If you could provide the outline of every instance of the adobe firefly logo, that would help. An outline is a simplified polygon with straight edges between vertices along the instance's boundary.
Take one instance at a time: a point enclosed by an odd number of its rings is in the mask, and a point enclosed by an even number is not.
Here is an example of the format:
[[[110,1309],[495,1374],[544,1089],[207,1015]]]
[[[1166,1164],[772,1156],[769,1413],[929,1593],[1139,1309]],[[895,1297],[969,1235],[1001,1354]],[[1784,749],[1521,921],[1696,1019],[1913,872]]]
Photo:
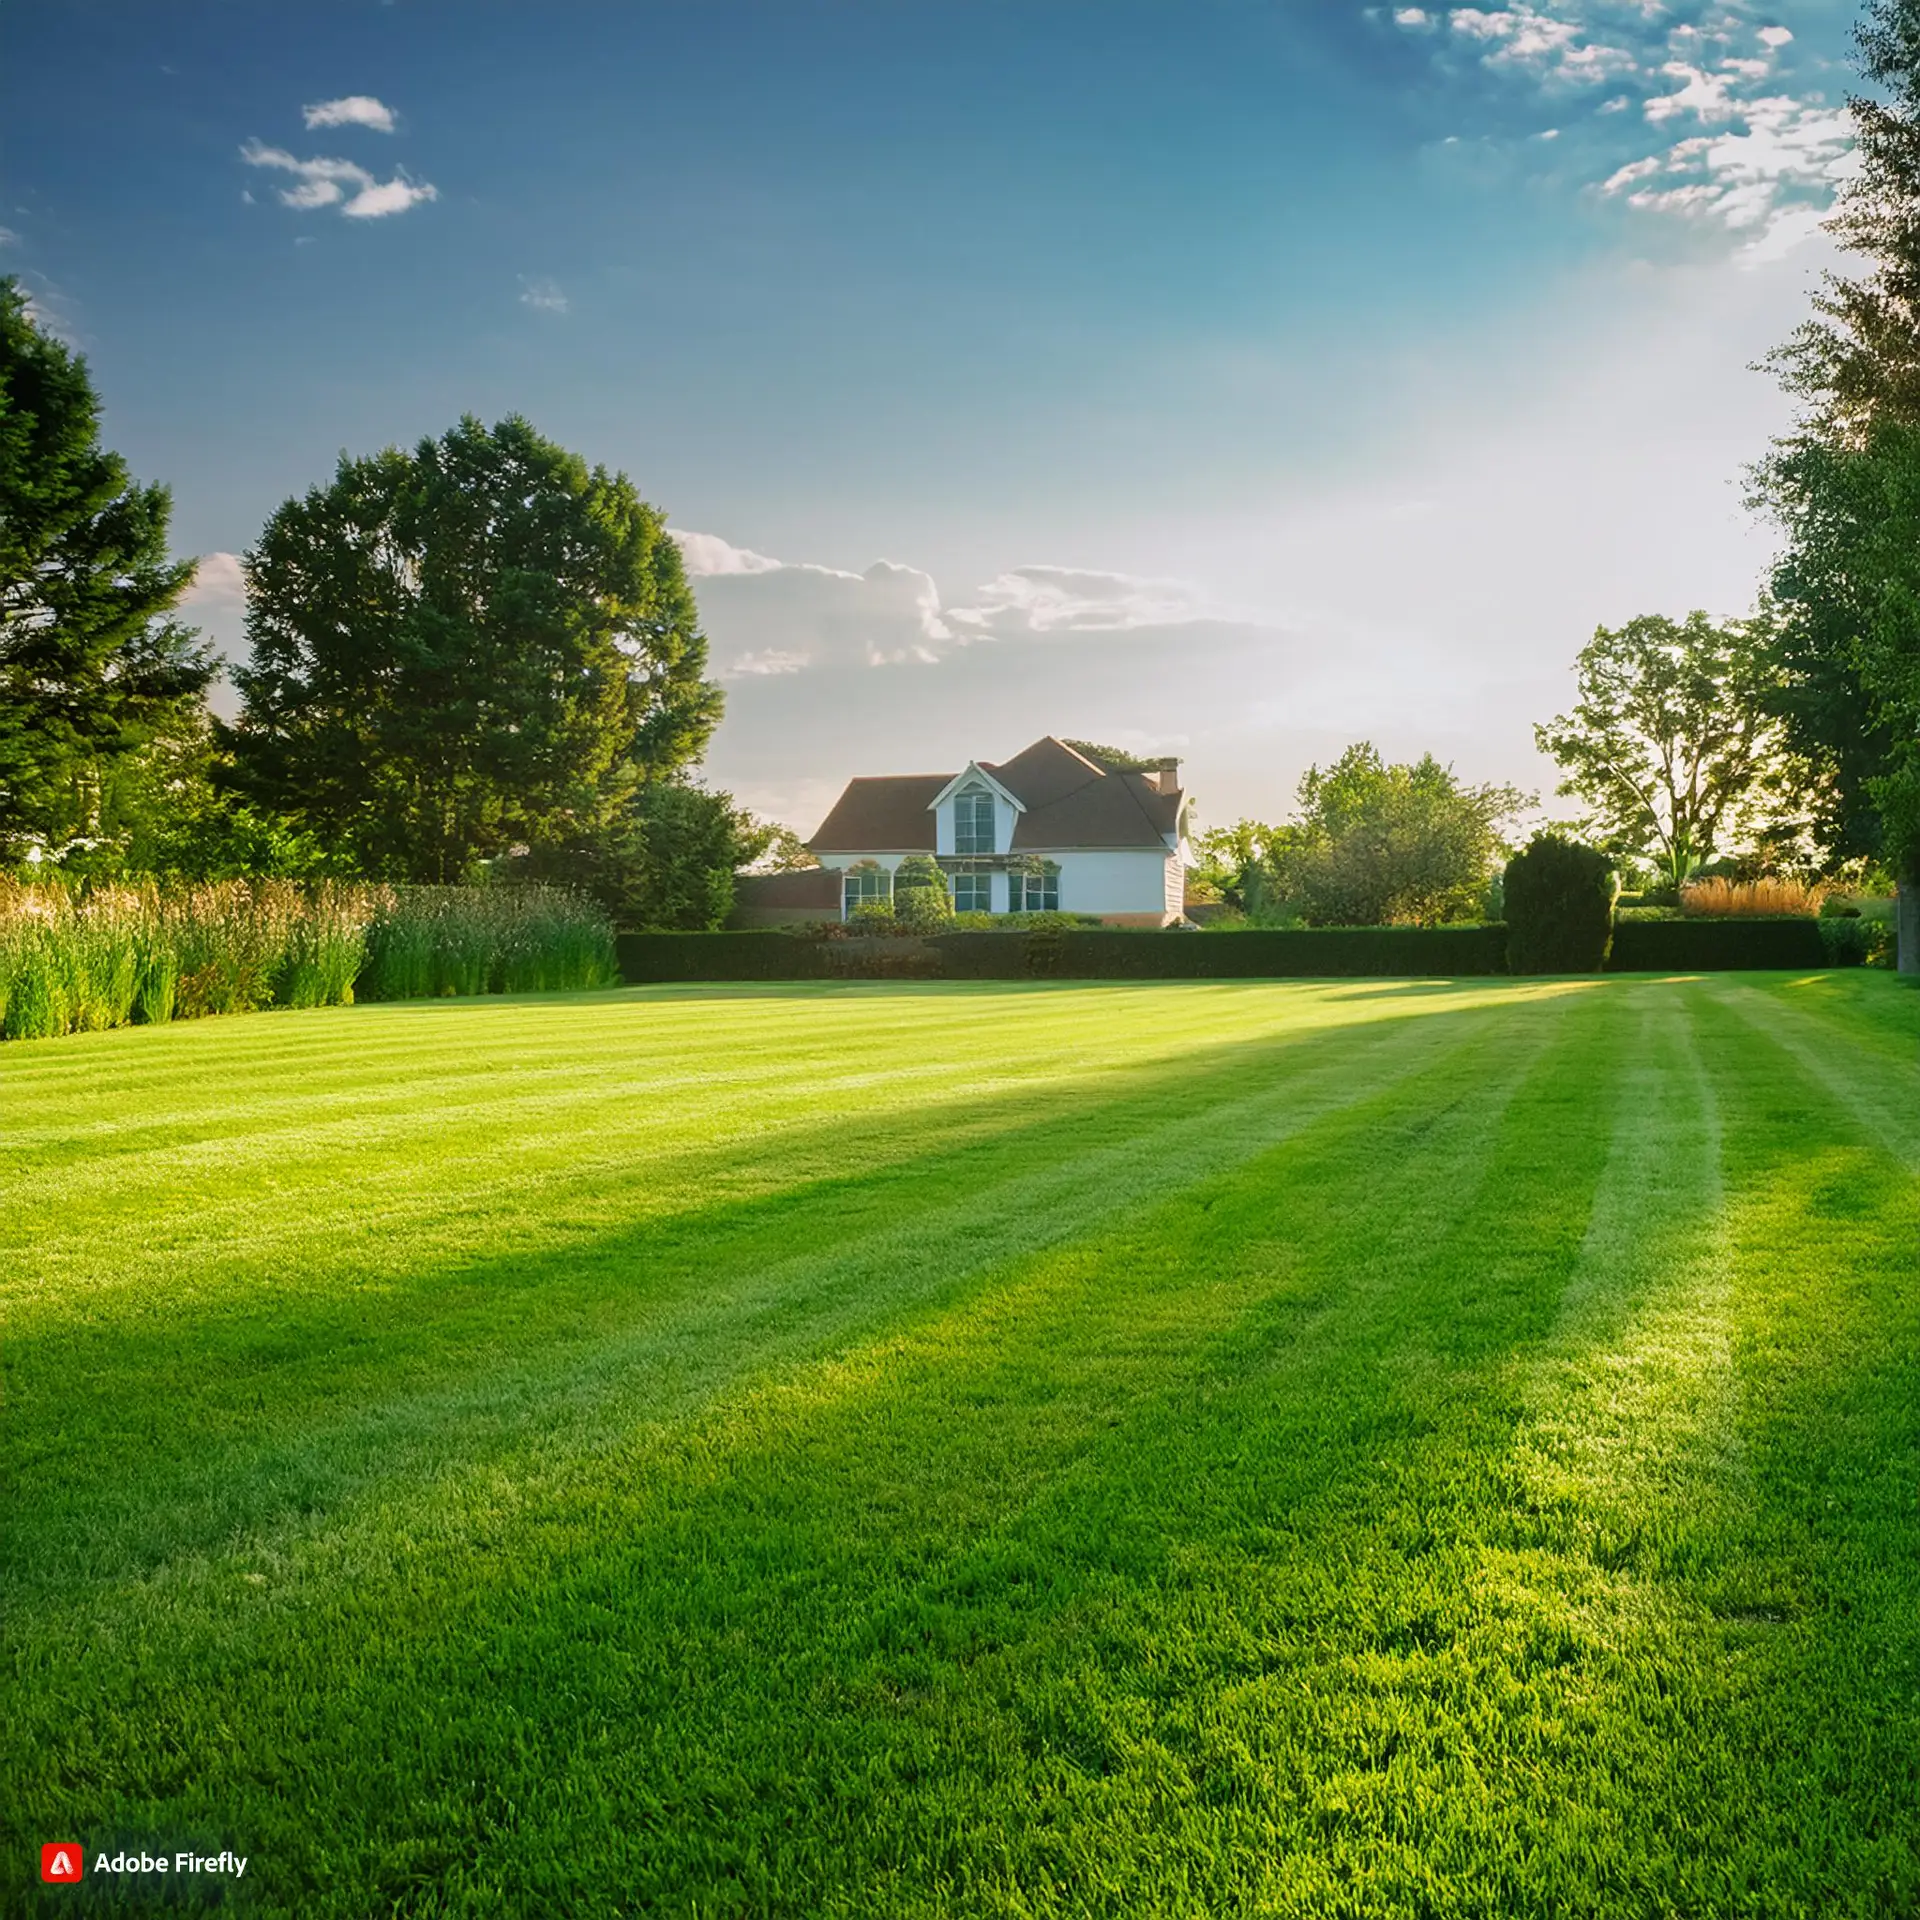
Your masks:
[[[81,1847],[76,1843],[50,1843],[43,1845],[41,1852],[41,1875],[44,1883],[78,1882],[82,1877],[84,1860]]]

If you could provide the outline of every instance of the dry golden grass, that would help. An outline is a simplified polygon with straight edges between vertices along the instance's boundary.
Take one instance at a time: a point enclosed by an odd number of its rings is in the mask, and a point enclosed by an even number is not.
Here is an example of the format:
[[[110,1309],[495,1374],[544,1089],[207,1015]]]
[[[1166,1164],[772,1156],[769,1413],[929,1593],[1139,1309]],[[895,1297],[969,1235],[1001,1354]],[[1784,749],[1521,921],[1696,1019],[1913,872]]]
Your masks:
[[[1689,915],[1718,917],[1737,916],[1774,917],[1785,915],[1817,916],[1826,889],[1789,879],[1768,878],[1747,882],[1733,882],[1717,877],[1691,882],[1681,893],[1681,909]]]

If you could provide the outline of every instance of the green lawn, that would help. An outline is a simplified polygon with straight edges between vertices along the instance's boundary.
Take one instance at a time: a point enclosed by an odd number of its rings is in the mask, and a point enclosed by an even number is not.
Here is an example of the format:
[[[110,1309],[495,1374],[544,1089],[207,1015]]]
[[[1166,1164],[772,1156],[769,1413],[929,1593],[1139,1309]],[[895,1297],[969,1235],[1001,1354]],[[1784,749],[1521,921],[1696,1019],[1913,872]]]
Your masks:
[[[0,1911],[125,1911],[133,1897],[110,1879],[39,1893],[38,1842],[249,1855],[234,1906],[290,1915],[1852,1915],[1920,1913],[1920,996],[1885,974],[1550,982],[701,988],[262,1015],[0,1048],[0,1305],[6,1336]]]

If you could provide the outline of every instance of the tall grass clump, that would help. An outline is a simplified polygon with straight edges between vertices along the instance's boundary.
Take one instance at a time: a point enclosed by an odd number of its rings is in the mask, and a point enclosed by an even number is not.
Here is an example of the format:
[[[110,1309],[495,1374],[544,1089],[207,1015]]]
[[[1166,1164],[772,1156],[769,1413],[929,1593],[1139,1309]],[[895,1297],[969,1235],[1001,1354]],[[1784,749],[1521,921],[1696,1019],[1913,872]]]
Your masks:
[[[1680,910],[1691,917],[1772,917],[1817,915],[1824,898],[1824,889],[1791,879],[1767,878],[1735,883],[1720,876],[1691,881],[1680,893]]]
[[[405,887],[388,891],[369,928],[366,963],[357,987],[364,998],[385,999],[591,989],[617,982],[612,923],[594,903],[560,888],[532,886],[487,888]]]
[[[0,877],[0,1039],[47,1038],[74,1032],[276,1007],[306,1008],[348,1004],[358,995],[378,999],[592,988],[617,982],[612,925],[590,901],[549,887],[471,889],[233,879],[162,891],[151,883],[87,887],[56,880],[22,882]]]
[[[385,889],[357,888],[329,882],[310,888],[288,919],[286,936],[274,985],[273,1004],[295,1008],[308,1008],[351,1003],[356,979],[366,961],[368,931]]]

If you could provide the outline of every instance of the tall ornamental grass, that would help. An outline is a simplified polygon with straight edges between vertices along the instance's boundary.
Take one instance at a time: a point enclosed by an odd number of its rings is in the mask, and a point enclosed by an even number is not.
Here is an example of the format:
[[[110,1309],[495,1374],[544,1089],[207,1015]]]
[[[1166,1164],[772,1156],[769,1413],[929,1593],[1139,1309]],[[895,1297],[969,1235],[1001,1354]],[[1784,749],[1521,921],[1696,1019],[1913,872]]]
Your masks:
[[[1691,917],[1749,917],[1816,916],[1824,897],[1824,889],[1787,878],[1766,878],[1742,882],[1715,877],[1690,882],[1680,893],[1680,911]]]
[[[553,888],[474,890],[254,880],[161,889],[149,883],[90,887],[0,879],[0,1039],[53,1037],[73,1032],[274,1007],[319,1007],[372,998],[576,989],[608,985],[616,979],[612,927],[592,904]]]
[[[614,984],[618,978],[611,925],[599,907],[557,887],[487,888],[410,887],[387,890],[368,930],[366,962],[357,986],[363,998],[386,999],[588,989]]]

